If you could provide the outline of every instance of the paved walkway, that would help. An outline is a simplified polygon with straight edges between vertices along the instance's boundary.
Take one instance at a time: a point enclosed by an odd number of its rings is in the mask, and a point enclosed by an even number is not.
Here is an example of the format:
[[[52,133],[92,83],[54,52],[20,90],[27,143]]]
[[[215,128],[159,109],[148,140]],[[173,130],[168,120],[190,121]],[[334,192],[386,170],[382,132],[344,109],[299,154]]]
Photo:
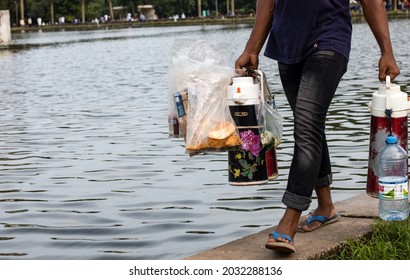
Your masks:
[[[336,203],[335,204],[337,210],[342,216],[340,220],[310,233],[297,233],[295,237],[295,245],[297,252],[293,254],[282,254],[271,250],[265,249],[264,245],[268,236],[276,227],[273,227],[207,251],[185,258],[188,260],[295,260],[318,259],[322,258],[339,247],[342,242],[351,239],[355,239],[371,233],[372,231],[372,226],[376,223],[378,215],[378,200],[369,196],[364,193],[352,198]]]

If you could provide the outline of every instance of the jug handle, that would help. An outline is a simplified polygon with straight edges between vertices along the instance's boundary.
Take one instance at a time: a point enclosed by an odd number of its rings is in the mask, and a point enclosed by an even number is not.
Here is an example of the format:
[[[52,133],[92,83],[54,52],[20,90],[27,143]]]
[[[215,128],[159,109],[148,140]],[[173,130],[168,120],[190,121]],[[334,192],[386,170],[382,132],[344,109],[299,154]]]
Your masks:
[[[385,97],[386,103],[386,107],[384,108],[392,110],[391,109],[393,108],[390,108],[390,100],[389,96],[390,97],[388,93],[389,92],[388,89],[390,89],[391,85],[391,78],[388,74],[386,77],[386,99]]]
[[[391,84],[391,78],[388,74],[386,77],[386,88],[390,88]]]

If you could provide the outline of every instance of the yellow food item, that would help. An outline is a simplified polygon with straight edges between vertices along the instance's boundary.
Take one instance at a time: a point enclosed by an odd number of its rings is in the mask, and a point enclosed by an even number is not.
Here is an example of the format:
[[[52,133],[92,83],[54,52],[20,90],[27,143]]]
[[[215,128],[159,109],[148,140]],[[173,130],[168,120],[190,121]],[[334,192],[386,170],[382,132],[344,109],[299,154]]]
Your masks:
[[[208,138],[222,140],[220,139],[225,139],[227,138],[234,133],[236,128],[235,127],[232,123],[228,122],[219,122],[208,134]]]
[[[242,144],[242,142],[240,138],[236,132],[236,128],[235,125],[229,122],[219,122],[214,128],[210,130],[207,137],[203,139],[199,139],[199,138],[196,134],[192,140],[192,144],[185,149],[192,151],[207,150],[218,150],[238,146]],[[201,124],[201,126],[209,126],[208,122]]]
[[[236,134],[232,134],[228,139],[226,139],[225,145],[228,147],[232,147],[242,145],[243,143],[238,135],[235,133]]]

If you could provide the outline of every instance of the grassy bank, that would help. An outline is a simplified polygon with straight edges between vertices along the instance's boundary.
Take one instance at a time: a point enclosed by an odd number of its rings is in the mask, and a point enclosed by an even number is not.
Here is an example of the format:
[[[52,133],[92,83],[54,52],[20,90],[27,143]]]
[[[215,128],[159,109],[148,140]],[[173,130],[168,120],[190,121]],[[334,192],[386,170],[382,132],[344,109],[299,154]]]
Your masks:
[[[406,221],[396,222],[386,222],[380,221],[376,224],[373,232],[370,236],[364,237],[358,240],[347,240],[340,250],[329,256],[325,259],[332,260],[410,260],[410,221],[408,218]]]

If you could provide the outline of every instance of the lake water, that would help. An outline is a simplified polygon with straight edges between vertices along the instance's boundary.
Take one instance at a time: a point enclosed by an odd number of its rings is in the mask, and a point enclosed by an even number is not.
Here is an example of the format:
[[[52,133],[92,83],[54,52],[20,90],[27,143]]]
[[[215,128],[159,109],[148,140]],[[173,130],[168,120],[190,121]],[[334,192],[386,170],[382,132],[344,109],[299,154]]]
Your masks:
[[[284,121],[283,141],[278,148],[279,177],[263,186],[237,187],[228,185],[227,154],[201,155],[190,158],[186,155],[182,139],[168,139],[167,99],[172,43],[204,39],[230,44],[233,59],[239,55],[250,33],[249,25],[234,26],[203,26],[84,31],[32,32],[13,34],[13,43],[27,46],[17,50],[0,50],[0,259],[179,259],[276,225],[284,210],[281,200],[286,184],[288,169],[292,156],[292,143],[291,113],[281,89],[275,62],[261,56],[260,69],[264,70]],[[370,114],[368,108],[372,92],[378,89],[377,68],[379,49],[366,23],[355,23],[354,28],[353,46],[349,68],[340,85],[329,113],[327,129],[334,173],[333,196],[336,202],[365,192],[368,156]],[[390,21],[391,36],[402,73],[395,82],[410,94],[410,53],[408,49],[410,19]]]

